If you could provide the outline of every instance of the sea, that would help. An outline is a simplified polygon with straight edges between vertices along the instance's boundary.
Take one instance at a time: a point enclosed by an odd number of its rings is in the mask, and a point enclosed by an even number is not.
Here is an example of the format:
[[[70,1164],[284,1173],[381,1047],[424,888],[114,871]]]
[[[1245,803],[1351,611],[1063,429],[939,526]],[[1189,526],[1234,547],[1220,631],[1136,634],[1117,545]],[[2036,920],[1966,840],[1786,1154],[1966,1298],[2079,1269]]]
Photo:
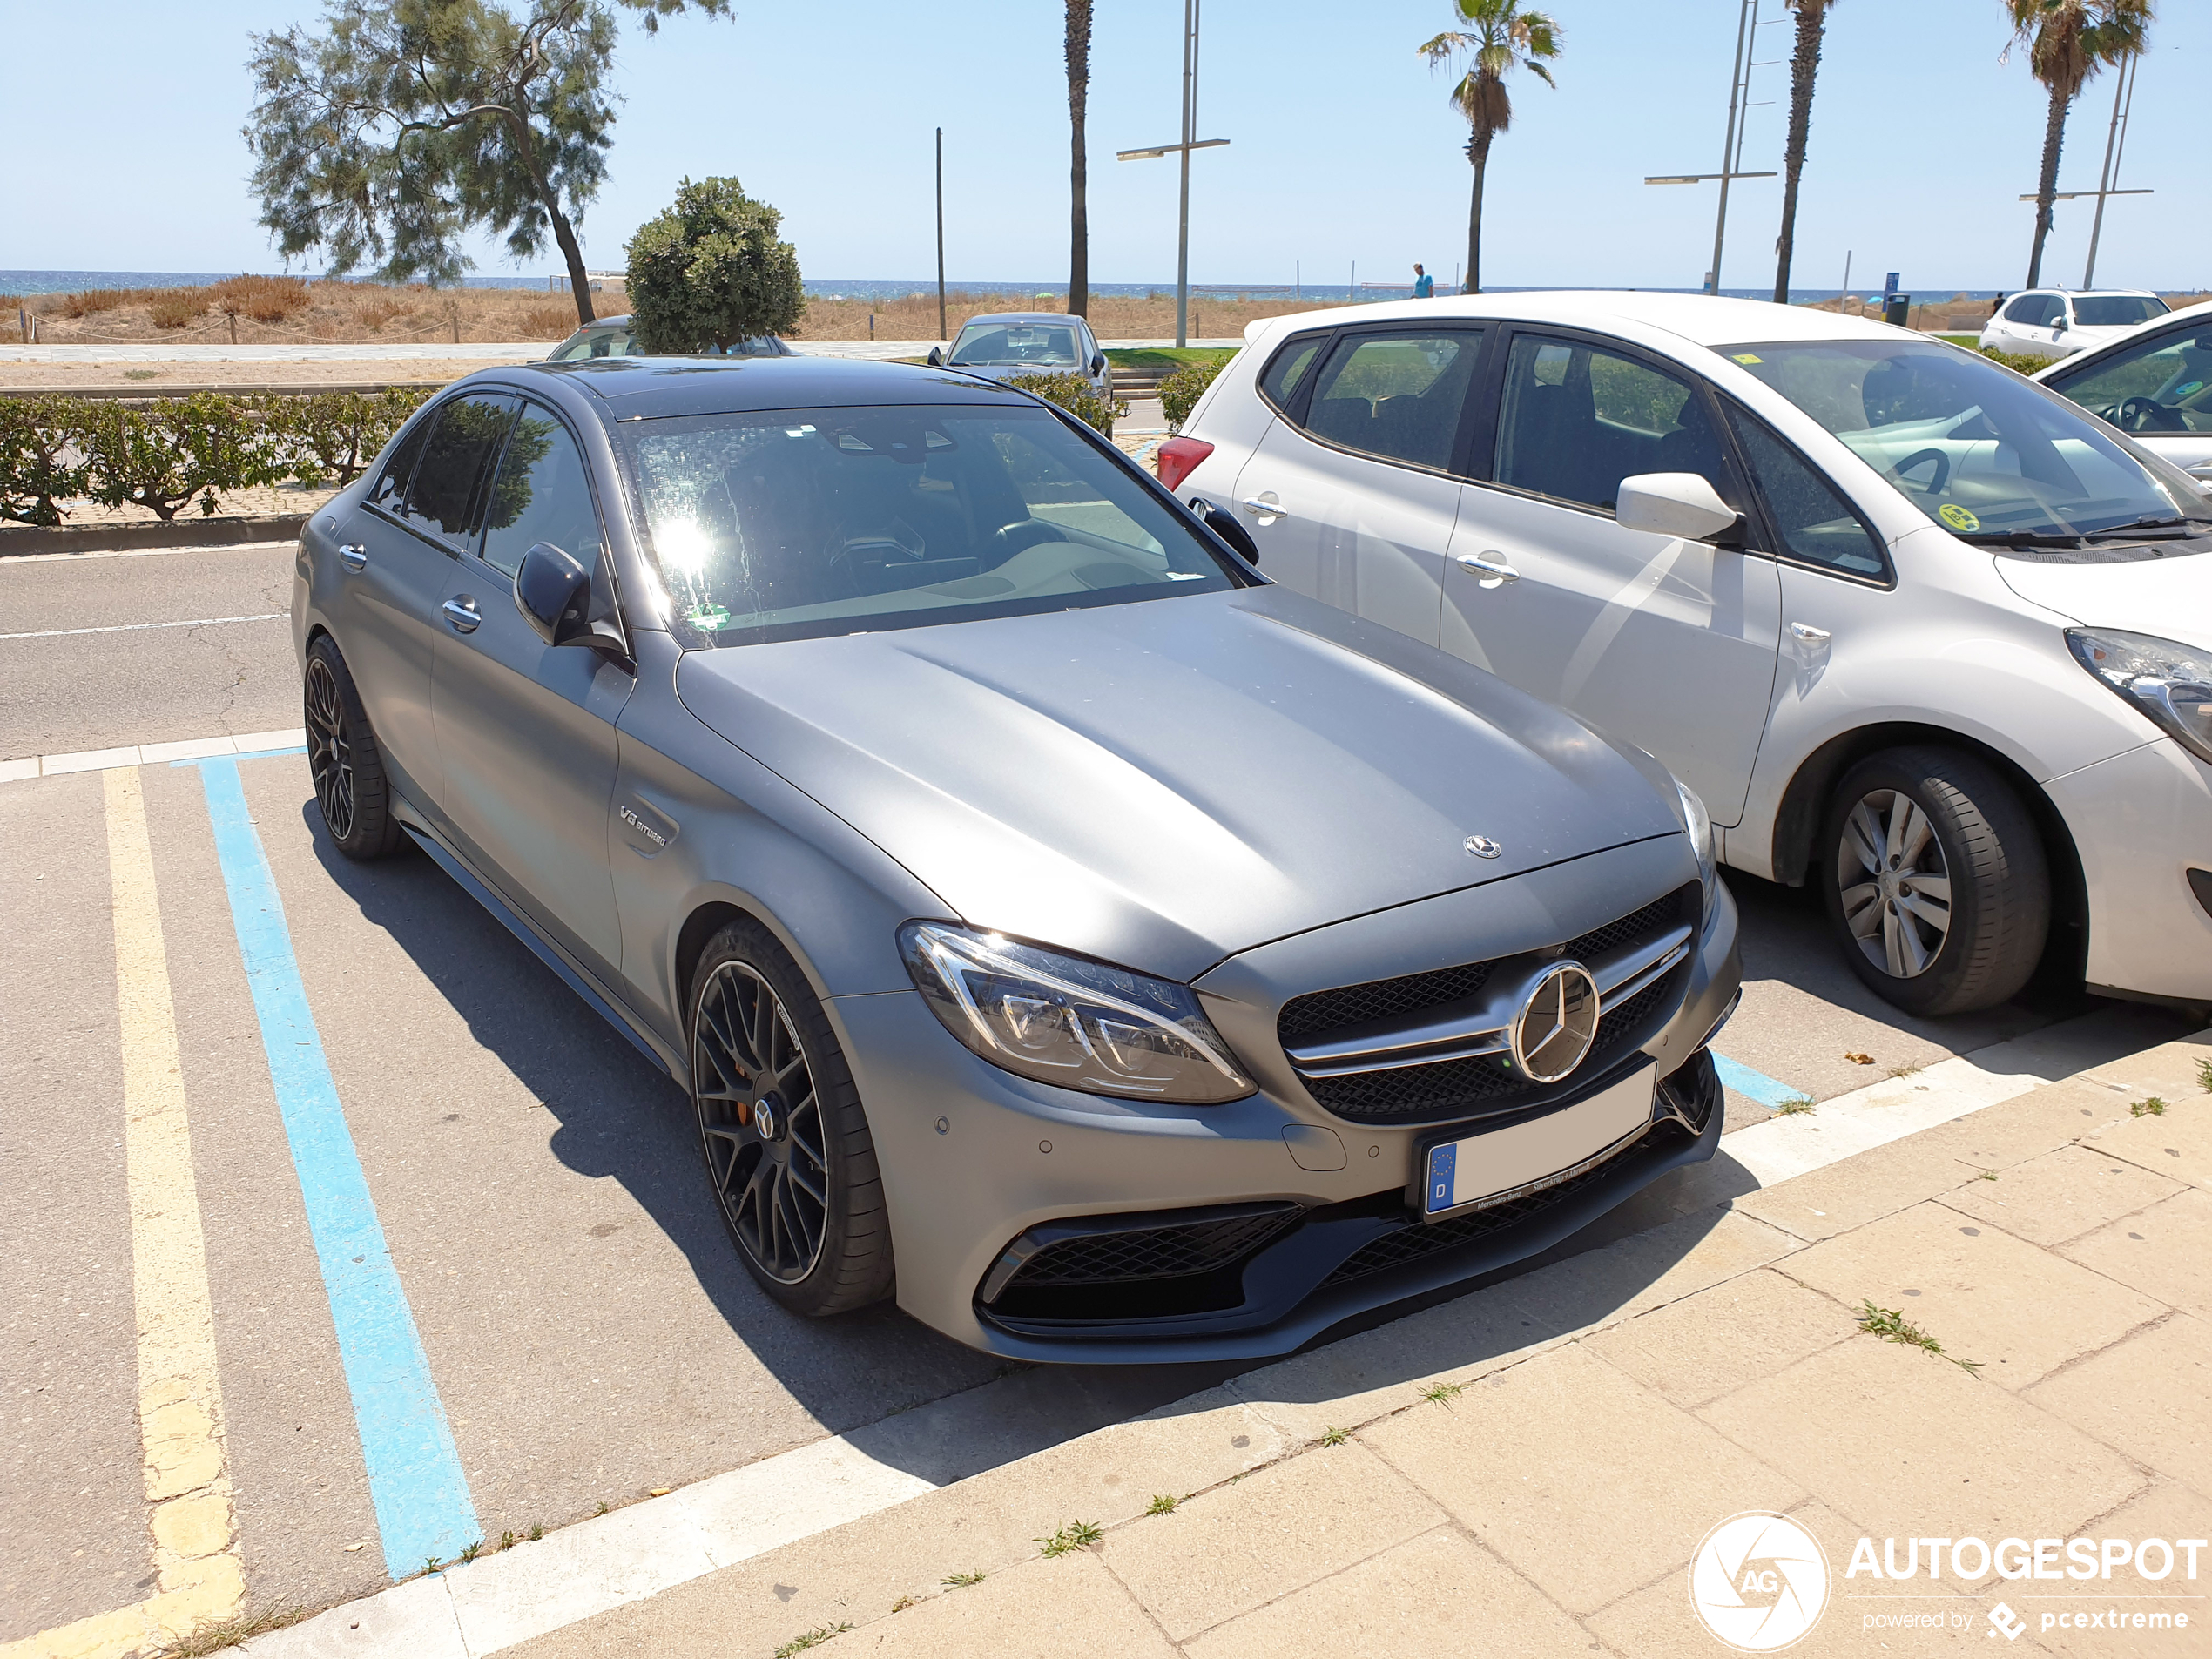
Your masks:
[[[0,270],[0,294],[27,295],[109,288],[143,288],[208,286],[238,273],[58,270]],[[1203,299],[1378,302],[1410,297],[1410,284],[1344,285],[1250,282],[1192,284],[1191,293]],[[937,285],[933,278],[894,280],[805,280],[805,292],[814,298],[877,301],[934,295]],[[1048,278],[1027,281],[948,278],[948,291],[1035,298],[1053,297],[1065,293],[1065,284]],[[462,287],[556,291],[566,280],[549,276],[475,276],[463,279]],[[1169,283],[1091,283],[1093,294],[1143,297],[1172,297],[1176,286]],[[1993,300],[2002,292],[1933,284],[1919,293],[1922,299],[1947,300],[1961,293],[1968,300]],[[1791,288],[1791,302],[1803,304],[1834,297],[1835,289]],[[1771,288],[1723,288],[1727,297],[1770,299]],[[1500,285],[1490,293],[1554,291],[1550,287]],[[1689,293],[1699,290],[1649,286],[1640,291]]]

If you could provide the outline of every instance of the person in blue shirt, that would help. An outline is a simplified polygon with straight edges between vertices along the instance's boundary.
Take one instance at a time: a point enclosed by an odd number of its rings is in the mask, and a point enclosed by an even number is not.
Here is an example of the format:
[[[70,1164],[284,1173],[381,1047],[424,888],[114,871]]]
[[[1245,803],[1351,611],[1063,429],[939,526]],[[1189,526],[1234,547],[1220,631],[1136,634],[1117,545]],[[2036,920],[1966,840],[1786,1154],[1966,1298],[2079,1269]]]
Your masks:
[[[1413,267],[1415,277],[1413,293],[1415,299],[1427,299],[1433,296],[1433,279],[1426,273],[1421,264],[1416,263]]]

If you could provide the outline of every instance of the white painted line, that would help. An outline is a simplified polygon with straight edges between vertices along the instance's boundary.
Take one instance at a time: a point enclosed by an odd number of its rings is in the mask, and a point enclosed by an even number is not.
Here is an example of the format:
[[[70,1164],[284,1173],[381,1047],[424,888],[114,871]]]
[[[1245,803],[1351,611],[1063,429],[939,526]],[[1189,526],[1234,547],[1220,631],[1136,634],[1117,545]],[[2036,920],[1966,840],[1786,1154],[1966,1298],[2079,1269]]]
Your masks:
[[[289,613],[260,613],[253,615],[42,631],[0,634],[0,641],[54,637],[172,628],[184,628],[287,619]]]
[[[34,779],[40,775],[40,759],[36,756],[24,759],[0,760],[0,783],[4,783]]]
[[[137,765],[226,756],[247,757],[303,748],[307,742],[304,728],[289,728],[227,736],[171,741],[93,751],[0,760],[0,784],[61,774],[110,770]]]
[[[221,544],[85,550],[33,554],[8,554],[4,533],[0,533],[0,568],[34,563],[119,557],[143,557],[239,551],[275,550],[290,556],[296,551],[296,541],[267,541]]]
[[[196,739],[140,745],[142,765],[235,755],[239,752],[234,739],[227,736],[211,738]]]
[[[40,759],[42,775],[52,775],[110,769],[141,764],[140,749],[132,746],[42,756]]]
[[[302,747],[307,740],[304,728],[292,728],[237,735],[233,739],[236,753],[243,756],[262,752]]]

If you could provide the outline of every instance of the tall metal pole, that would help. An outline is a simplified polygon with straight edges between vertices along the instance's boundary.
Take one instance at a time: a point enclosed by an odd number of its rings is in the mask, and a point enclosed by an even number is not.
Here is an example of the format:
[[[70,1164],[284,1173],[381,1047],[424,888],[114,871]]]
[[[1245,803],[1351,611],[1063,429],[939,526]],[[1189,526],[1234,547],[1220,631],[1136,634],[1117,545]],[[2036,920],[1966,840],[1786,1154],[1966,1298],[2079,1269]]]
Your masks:
[[[2097,199],[2082,285],[2085,289],[2094,287],[2094,273],[2102,221],[2108,194],[2117,186],[2118,167],[2128,118],[2132,108],[2132,94],[2140,57],[2131,57],[2125,61],[2115,90],[2115,102]]]
[[[1737,131],[1740,102],[1744,95],[1747,73],[1743,64],[1750,32],[1750,22],[1757,0],[1742,0],[1739,10],[1739,35],[1731,63],[1731,89],[1721,175],[1714,250],[1707,291],[1716,295],[1720,293],[1723,250],[1730,184],[1737,165]]]
[[[942,133],[940,126],[936,131],[936,228],[939,318],[939,336],[941,341],[947,338],[943,214],[942,168]]]
[[[1198,19],[1198,0],[1185,0],[1183,69],[1181,147],[1179,152],[1180,185],[1176,343],[1179,349],[1188,345],[1188,246],[1190,153],[1196,133],[1196,86]]]

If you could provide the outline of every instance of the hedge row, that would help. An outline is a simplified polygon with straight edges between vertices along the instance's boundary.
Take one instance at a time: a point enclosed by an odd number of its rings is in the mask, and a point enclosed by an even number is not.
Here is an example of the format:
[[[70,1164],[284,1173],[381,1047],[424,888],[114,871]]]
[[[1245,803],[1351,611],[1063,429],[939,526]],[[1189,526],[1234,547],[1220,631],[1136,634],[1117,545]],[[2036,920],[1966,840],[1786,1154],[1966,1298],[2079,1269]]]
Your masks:
[[[370,462],[405,419],[431,394],[392,388],[380,393],[334,392],[289,396],[246,395],[207,392],[141,403],[53,395],[0,396],[0,519],[50,527],[64,522],[63,502],[86,498],[108,507],[138,505],[166,522],[197,498],[205,515],[217,511],[217,493],[293,481],[310,489],[349,482]]]

